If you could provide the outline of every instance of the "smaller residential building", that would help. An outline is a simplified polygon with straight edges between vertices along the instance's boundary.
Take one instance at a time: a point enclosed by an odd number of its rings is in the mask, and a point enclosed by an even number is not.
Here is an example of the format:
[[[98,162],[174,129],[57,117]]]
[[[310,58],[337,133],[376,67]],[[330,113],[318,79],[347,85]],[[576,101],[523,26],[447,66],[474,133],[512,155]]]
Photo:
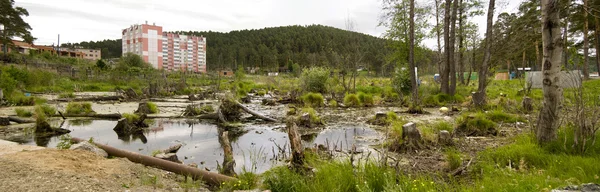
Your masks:
[[[9,52],[17,52],[23,54],[29,54],[29,52],[34,51],[39,53],[44,52],[48,52],[61,56],[79,58],[84,58],[84,53],[81,52],[76,50],[58,49],[54,46],[50,45],[37,45],[31,44],[21,41],[12,40],[14,46],[9,46],[6,48],[8,53]],[[5,46],[6,45],[0,44],[0,45],[0,50],[4,52]]]
[[[80,47],[71,48],[67,48],[61,47],[61,50],[76,52],[81,52],[84,59],[93,60],[100,60],[101,58],[101,50],[99,49],[87,49]]]

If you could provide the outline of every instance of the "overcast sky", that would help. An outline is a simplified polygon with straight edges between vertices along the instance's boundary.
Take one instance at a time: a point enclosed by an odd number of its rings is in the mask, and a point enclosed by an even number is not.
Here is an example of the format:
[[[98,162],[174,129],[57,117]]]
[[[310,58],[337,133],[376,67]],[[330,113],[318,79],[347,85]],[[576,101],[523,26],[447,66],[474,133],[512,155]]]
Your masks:
[[[32,35],[37,38],[36,44],[52,44],[57,42],[57,34],[61,35],[61,43],[109,39],[121,39],[121,30],[133,24],[141,24],[146,21],[162,26],[164,31],[190,30],[195,31],[206,31],[210,30],[224,32],[235,30],[294,25],[322,24],[344,29],[346,17],[354,20],[356,31],[376,36],[382,36],[386,29],[378,26],[382,0],[209,0],[87,0],[16,0],[16,5],[26,8],[31,16],[24,18],[33,28]],[[515,12],[518,5],[522,0],[498,0],[496,13],[505,12]],[[469,19],[479,23],[481,36],[483,35],[486,19],[482,16]],[[422,43],[431,48],[435,46],[435,41],[427,40]],[[423,0],[417,0],[421,3],[429,1]],[[487,11],[487,1],[485,5]]]

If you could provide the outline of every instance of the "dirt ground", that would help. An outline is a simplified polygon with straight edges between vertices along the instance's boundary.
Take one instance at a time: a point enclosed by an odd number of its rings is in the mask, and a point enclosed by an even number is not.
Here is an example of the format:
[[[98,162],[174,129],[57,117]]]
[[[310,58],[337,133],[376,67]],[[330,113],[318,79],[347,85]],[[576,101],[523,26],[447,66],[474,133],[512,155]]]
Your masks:
[[[0,155],[0,188],[9,191],[185,191],[189,190],[196,191],[208,191],[203,188],[189,185],[183,182],[183,177],[164,171],[134,163],[122,158],[107,159],[86,151],[79,151],[38,148],[33,149],[9,152]],[[16,148],[22,145],[12,146]]]

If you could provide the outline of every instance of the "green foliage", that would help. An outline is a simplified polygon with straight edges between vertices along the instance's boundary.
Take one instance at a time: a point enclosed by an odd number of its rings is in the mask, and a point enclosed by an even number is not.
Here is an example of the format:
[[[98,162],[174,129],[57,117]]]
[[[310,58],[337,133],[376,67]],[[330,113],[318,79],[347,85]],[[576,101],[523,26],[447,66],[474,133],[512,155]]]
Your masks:
[[[9,46],[13,46],[12,38],[17,37],[24,40],[25,42],[32,43],[35,38],[30,33],[31,28],[29,24],[23,20],[22,16],[27,16],[29,15],[28,11],[24,8],[13,5],[16,2],[12,1],[3,1],[1,5],[2,18],[10,18],[6,19],[0,20],[0,25],[4,26],[3,31],[3,35],[0,35],[0,44],[4,44]]]
[[[255,88],[256,85],[251,81],[236,81],[235,84],[234,90],[237,96],[239,97],[243,97],[247,95],[251,90]]]
[[[147,105],[149,109],[150,114],[155,114],[159,113],[159,111],[158,107],[155,103],[151,102],[147,102]]]
[[[41,105],[39,105],[35,108],[40,108],[40,109],[44,114],[48,116],[52,116],[56,114],[56,109],[53,107],[49,105],[43,104]]]
[[[317,93],[309,92],[301,97],[301,99],[305,105],[305,106],[310,107],[322,107],[324,104],[324,100],[323,96],[319,93]]]
[[[362,104],[359,98],[356,94],[346,94],[344,98],[344,105],[348,107],[360,107]]]
[[[256,94],[256,95],[261,96],[267,95],[265,94],[267,93],[266,90],[259,90]]]
[[[374,100],[372,95],[370,94],[364,93],[362,92],[358,92],[358,98],[363,105],[366,106],[373,106],[374,104]]]
[[[132,124],[139,121],[140,117],[137,114],[125,113],[121,115],[126,119],[128,123]]]
[[[134,70],[134,71],[149,67],[149,63],[145,62],[142,57],[136,54],[130,52],[125,54],[125,55],[121,57],[118,63],[118,69],[123,70],[129,71]]]
[[[462,160],[460,151],[457,150],[453,148],[449,148],[444,152],[446,161],[448,164],[450,170],[454,170],[458,168],[462,165]]]
[[[67,114],[76,115],[87,114],[91,114],[96,113],[91,109],[92,104],[88,102],[71,102],[67,104],[67,105],[65,113]]]
[[[0,87],[5,95],[9,95],[16,89],[17,85],[18,82],[14,79],[12,78],[10,74],[6,72],[2,72],[1,74],[0,72]]]
[[[302,108],[302,113],[307,113],[309,115],[310,119],[310,124],[315,125],[320,124],[322,123],[320,117],[319,117],[314,109],[309,107]]]
[[[454,129],[452,124],[446,121],[438,121],[434,123],[433,122],[432,126],[435,130],[439,132],[439,131],[444,130],[448,131],[448,132],[452,133]]]
[[[59,142],[57,144],[56,148],[59,149],[69,149],[71,146],[73,144],[71,140],[71,136],[68,134],[66,134],[59,137]]]
[[[100,60],[97,60],[96,65],[96,67],[102,70],[107,69],[108,66],[106,64],[102,59],[98,59]]]
[[[408,70],[402,70],[398,69],[394,75],[392,81],[392,86],[395,92],[398,93],[408,94],[410,92],[411,88],[410,75]]]
[[[33,113],[30,111],[26,110],[22,108],[15,108],[15,113],[16,111],[17,116],[22,117],[29,117],[33,116]]]
[[[458,125],[456,131],[461,134],[469,136],[481,136],[496,135],[497,133],[496,122],[489,120],[487,116],[483,113],[476,113],[474,114],[464,114],[456,120]]]
[[[63,47],[67,47],[71,48],[78,47],[82,47],[88,49],[101,49],[101,58],[104,59],[114,58],[118,58],[122,56],[122,40],[120,39],[113,40],[105,39],[106,40],[98,41],[85,41],[78,43],[65,43],[60,46]]]
[[[335,107],[333,108],[338,107],[338,105],[337,101],[332,99],[332,100],[329,101],[329,106],[331,107]]]
[[[249,172],[248,172],[244,170],[242,173],[237,176],[238,180],[229,182],[225,182],[224,184],[220,186],[222,191],[246,190],[256,189],[259,178],[255,173]]]
[[[236,80],[236,81],[240,81],[244,80],[246,76],[245,73],[243,66],[240,65],[236,71],[235,70],[234,76]]]
[[[449,103],[459,103],[464,101],[464,97],[460,95],[457,94],[453,96],[441,93],[438,93],[440,94],[426,96],[423,101],[424,106],[429,107],[433,107],[444,106],[448,104]]]
[[[488,119],[495,122],[514,123],[519,121],[520,122],[525,122],[525,119],[516,115],[509,114],[503,111],[499,110],[491,110],[493,111],[488,111],[485,115],[487,118]]]
[[[58,98],[75,98],[75,94],[72,92],[68,92],[66,93],[62,93],[58,95]]]
[[[383,88],[382,93],[383,98],[387,101],[392,102],[396,102],[401,100],[400,96],[392,87],[388,86],[387,86]]]
[[[14,91],[11,95],[8,100],[8,102],[18,106],[31,106],[35,105],[36,101],[35,97],[30,96],[26,96],[22,93],[18,91]]]
[[[328,90],[326,84],[329,78],[330,74],[329,70],[327,68],[319,67],[312,67],[314,68],[304,69],[300,78],[303,90],[310,92],[320,93],[324,93]]]

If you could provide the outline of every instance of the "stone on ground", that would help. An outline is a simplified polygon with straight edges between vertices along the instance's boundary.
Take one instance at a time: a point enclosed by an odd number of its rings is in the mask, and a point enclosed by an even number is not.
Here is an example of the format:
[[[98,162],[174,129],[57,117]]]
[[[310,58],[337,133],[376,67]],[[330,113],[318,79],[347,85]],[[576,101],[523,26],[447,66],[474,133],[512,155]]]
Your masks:
[[[81,142],[77,144],[72,145],[70,148],[72,150],[78,150],[89,151],[94,153],[102,157],[107,158],[108,156],[107,152],[101,149],[93,144],[86,141],[87,142]]]

